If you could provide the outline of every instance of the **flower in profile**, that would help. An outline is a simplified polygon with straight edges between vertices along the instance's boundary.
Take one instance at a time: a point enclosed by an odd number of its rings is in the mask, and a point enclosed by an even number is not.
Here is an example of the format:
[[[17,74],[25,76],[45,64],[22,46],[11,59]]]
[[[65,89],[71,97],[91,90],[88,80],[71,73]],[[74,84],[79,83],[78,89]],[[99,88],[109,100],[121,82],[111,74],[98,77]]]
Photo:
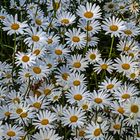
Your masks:
[[[6,19],[4,20],[3,21],[3,25],[6,27],[3,27],[4,32],[5,31],[9,31],[6,33],[9,35],[15,34],[19,35],[20,34],[24,34],[24,30],[25,30],[27,26],[26,21],[22,22],[18,21],[17,13],[14,17],[11,15],[7,15]]]
[[[100,13],[101,10],[99,6],[98,5],[87,2],[86,5],[87,6],[81,5],[79,6],[77,10],[77,14],[82,18],[87,20],[88,22],[88,20],[99,19],[101,18],[101,11]]]
[[[105,35],[106,34],[111,34],[111,37],[115,36],[116,37],[120,37],[120,34],[124,32],[122,31],[124,31],[126,27],[125,26],[124,21],[123,21],[120,19],[113,16],[112,19],[110,16],[107,20],[107,17],[104,22],[103,20],[103,24],[102,27],[104,31],[106,31]]]

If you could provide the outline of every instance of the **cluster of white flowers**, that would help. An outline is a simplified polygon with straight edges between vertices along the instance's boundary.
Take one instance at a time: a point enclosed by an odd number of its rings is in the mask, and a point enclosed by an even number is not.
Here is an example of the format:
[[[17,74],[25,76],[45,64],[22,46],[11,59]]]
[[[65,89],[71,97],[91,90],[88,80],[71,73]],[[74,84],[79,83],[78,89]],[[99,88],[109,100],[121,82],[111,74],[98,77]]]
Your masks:
[[[1,1],[0,12],[0,105],[0,140],[140,140],[140,47],[140,4],[139,0],[98,0],[8,0]]]

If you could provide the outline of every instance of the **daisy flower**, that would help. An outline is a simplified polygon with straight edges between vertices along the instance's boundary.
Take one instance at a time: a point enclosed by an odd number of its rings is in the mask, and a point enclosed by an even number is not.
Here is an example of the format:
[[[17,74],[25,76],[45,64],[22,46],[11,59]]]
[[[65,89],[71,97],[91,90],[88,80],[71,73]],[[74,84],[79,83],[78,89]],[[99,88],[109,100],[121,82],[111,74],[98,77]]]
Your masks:
[[[2,21],[6,19],[8,15],[8,14],[5,9],[2,8],[0,12],[0,21]]]
[[[77,28],[79,29],[73,28],[71,31],[70,29],[64,34],[67,36],[66,39],[67,42],[66,43],[71,46],[70,47],[73,51],[76,47],[76,49],[81,49],[85,47],[86,43],[85,39],[83,39],[87,36],[86,35],[83,31],[82,33],[80,28]]]
[[[57,18],[57,20],[60,25],[67,26],[73,23],[74,23],[75,18],[76,19],[75,15],[74,15],[69,12],[65,12],[67,11],[60,13],[58,13]]]
[[[99,86],[100,90],[103,90],[109,92],[114,92],[120,87],[121,83],[120,81],[119,81],[115,78],[111,79],[111,78],[106,77],[106,79],[102,82],[101,83]]]
[[[99,19],[101,18],[101,11],[100,13],[101,10],[99,6],[95,4],[92,5],[92,3],[87,2],[85,6],[84,5],[80,5],[77,10],[77,14],[82,18],[87,20],[88,22],[88,20]]]
[[[101,29],[100,23],[96,20],[93,20],[87,23],[87,21],[83,19],[82,18],[79,22],[78,27],[82,28],[83,30],[88,32],[88,33],[93,35],[99,32]]]
[[[8,31],[7,34],[11,35],[14,34],[18,34],[16,35],[20,34],[24,34],[24,31],[27,26],[26,21],[21,23],[21,22],[18,21],[18,19],[17,14],[13,17],[12,15],[8,15],[4,21],[3,20],[3,25],[7,27],[3,27],[4,32],[5,31]]]
[[[95,73],[96,71],[98,75],[102,70],[107,71],[110,73],[112,73],[112,72],[114,68],[113,63],[111,59],[105,60],[106,59],[101,59],[96,63],[94,65],[93,71],[94,69]]]
[[[123,32],[122,36],[125,37],[133,37],[137,36],[140,32],[140,28],[136,26],[134,22],[127,22],[129,23],[125,23],[126,28]]]
[[[5,139],[18,140],[22,137],[21,136],[25,135],[24,134],[24,131],[21,129],[23,128],[16,125],[11,126],[11,124],[7,124],[7,122],[4,126],[4,128],[3,135]]]
[[[126,101],[139,94],[139,92],[137,88],[132,84],[129,84],[125,83],[125,84],[121,86],[116,90],[114,95],[116,99],[117,99],[121,102]]]
[[[119,5],[113,1],[109,1],[111,2],[106,2],[104,6],[103,7],[103,8],[106,12],[111,13],[117,9],[117,5]]]
[[[79,87],[72,87],[68,92],[66,95],[66,99],[67,98],[69,103],[72,104],[77,103],[81,101],[83,101],[88,97],[89,91],[87,91],[86,87],[82,86],[77,86]]]
[[[22,65],[22,67],[27,69],[28,68],[34,64],[35,64],[36,56],[35,55],[31,53],[27,54],[22,52],[17,52],[19,53],[16,53],[15,59],[16,57],[16,62],[14,62],[18,65],[16,66]]]
[[[74,107],[68,107],[68,109],[66,109],[63,111],[63,115],[61,119],[63,120],[61,120],[63,125],[66,126],[67,126],[67,125],[73,129],[76,128],[81,128],[84,124],[86,118],[85,113],[86,112],[83,112],[80,108]]]
[[[131,71],[129,70],[133,70],[132,69],[137,67],[137,62],[133,61],[135,60],[131,58],[133,57],[122,55],[120,55],[120,58],[116,58],[115,61],[117,63],[113,64],[115,70],[120,73],[124,73],[122,74],[125,75],[129,72]]]
[[[51,130],[53,129],[49,130],[42,130],[44,131],[41,130],[32,136],[33,140],[48,140],[46,139],[51,140],[61,140],[61,137],[58,136],[58,134],[56,134],[55,130]]]
[[[85,132],[86,132],[85,138],[91,140],[100,140],[105,139],[104,135],[103,134],[108,130],[108,126],[105,120],[101,125],[97,124],[96,124],[92,121],[91,123],[87,125]]]
[[[12,113],[11,108],[7,105],[3,105],[5,106],[1,106],[0,109],[0,119],[2,119],[7,120],[5,119],[10,118],[10,116]]]
[[[89,101],[91,101],[93,109],[94,108],[98,108],[96,109],[102,108],[103,110],[104,107],[109,105],[111,101],[111,97],[110,99],[109,95],[102,91],[95,91],[94,89],[93,93],[90,93],[89,96]]]
[[[80,128],[78,128],[77,130],[77,128],[72,130],[72,134],[70,135],[74,136],[78,137],[77,138],[77,140],[83,140],[85,137],[86,133],[85,132],[86,128],[84,127]],[[74,139],[75,140],[76,140],[76,138]]]
[[[27,38],[26,36],[24,40],[25,44],[27,44],[29,47],[30,49],[32,45],[34,47],[38,46],[42,46],[46,44],[46,33],[40,29],[39,32],[36,27],[30,27],[32,28],[27,28],[25,32],[25,35],[27,35]]]
[[[69,75],[71,76],[68,77],[68,85],[73,86],[81,86],[86,84],[87,82],[84,80],[86,79],[84,75],[82,74],[77,73],[73,73]]]
[[[89,49],[86,54],[86,57],[87,61],[91,64],[95,64],[93,63],[97,62],[101,59],[101,55],[98,49]]]
[[[105,25],[102,25],[103,30],[107,31],[106,32],[105,34],[111,34],[111,37],[115,36],[116,37],[120,37],[120,34],[123,33],[124,29],[126,28],[123,20],[122,22],[121,19],[117,18],[116,19],[113,15],[112,19],[110,16],[107,20],[106,18],[104,22],[103,20],[103,24]]]
[[[43,65],[44,64],[39,62],[37,63],[30,68],[31,78],[33,79],[40,80],[44,78],[45,76],[46,78],[46,76],[49,72],[49,70],[47,66]]]
[[[78,72],[85,71],[85,67],[86,68],[88,63],[86,59],[81,56],[83,55],[78,55],[80,54],[76,55],[70,56],[72,57],[68,59],[68,65],[70,66],[70,70],[73,72]]]
[[[56,118],[55,114],[47,110],[42,110],[44,111],[38,111],[40,112],[36,114],[36,117],[38,117],[33,119],[33,124],[35,127],[36,128],[44,130],[47,130],[54,127],[53,124],[56,119]]]

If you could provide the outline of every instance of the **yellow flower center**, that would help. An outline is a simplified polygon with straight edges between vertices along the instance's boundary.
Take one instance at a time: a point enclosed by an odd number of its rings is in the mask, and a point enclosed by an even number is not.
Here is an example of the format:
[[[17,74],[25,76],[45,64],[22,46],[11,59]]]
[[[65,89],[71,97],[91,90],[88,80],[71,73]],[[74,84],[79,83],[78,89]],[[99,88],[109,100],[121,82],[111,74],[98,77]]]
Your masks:
[[[72,41],[77,43],[78,41],[79,43],[80,39],[78,36],[73,36],[72,39]]]
[[[53,97],[54,100],[57,100],[58,98],[57,94],[56,96]]]
[[[126,63],[124,63],[123,65],[122,63],[122,67],[125,71],[126,70],[130,69],[130,64]]]
[[[20,103],[20,99],[17,97],[12,100],[14,104],[15,103]]]
[[[63,24],[69,24],[69,19],[62,19],[61,22]]]
[[[0,20],[1,18],[2,20],[6,18],[4,16],[0,16]]]
[[[136,113],[140,112],[139,111],[139,106],[134,104],[135,105],[131,105],[131,112]]]
[[[12,114],[8,111],[3,114],[8,117]]]
[[[83,98],[81,94],[76,94],[75,96],[74,94],[74,99],[78,101],[82,100],[82,98]]]
[[[118,30],[118,26],[116,25],[111,25],[110,28],[111,31],[117,31]]]
[[[11,130],[7,132],[7,134],[9,137],[13,137],[17,135],[16,134],[14,131]]]
[[[74,82],[73,80],[73,85],[75,86],[79,86],[80,85],[80,81],[79,80],[75,80]]]
[[[104,101],[100,98],[95,98],[94,101],[95,102],[98,104],[102,103]]]
[[[43,125],[48,125],[49,124],[49,120],[47,119],[43,119],[43,121],[42,119],[40,123]]]
[[[63,80],[67,81],[67,80],[69,76],[69,74],[67,73],[63,73],[62,76]]]
[[[133,54],[135,53],[129,53],[129,57],[130,55],[133,59],[135,55]]]
[[[20,25],[16,23],[14,23],[11,25],[11,29],[16,30],[18,30],[20,27]]]
[[[88,105],[84,104],[85,105],[82,105],[83,110],[87,110],[88,109]]]
[[[53,40],[51,39],[49,39],[47,40],[48,44],[52,44]]]
[[[40,38],[39,37],[39,36],[34,35],[33,34],[32,39],[34,42],[38,42]]]
[[[84,17],[88,18],[92,18],[94,16],[93,12],[89,11],[88,11],[84,13]]]
[[[108,84],[107,87],[107,89],[111,89],[115,86],[112,84]]]
[[[23,111],[23,109],[21,108],[17,108],[16,111],[17,114],[21,114]]]
[[[36,19],[35,21],[37,25],[41,25],[42,23],[43,22],[39,19]]]
[[[51,94],[51,90],[49,88],[45,88],[47,89],[44,89],[44,94],[46,95],[50,95]]]
[[[60,3],[58,2],[54,2],[53,5],[54,10],[58,10],[60,6]]]
[[[136,75],[135,73],[131,73],[130,76],[130,78],[135,79]]]
[[[26,112],[24,112],[20,114],[21,119],[22,118],[26,118],[28,115],[28,113]]]
[[[52,68],[52,64],[50,63],[47,64],[47,65],[49,69]]]
[[[130,97],[130,95],[126,93],[122,95],[122,98],[125,99],[129,99]]]
[[[27,78],[30,77],[30,73],[25,73],[25,77]]]
[[[81,63],[79,62],[75,62],[73,65],[73,67],[78,68],[82,67],[81,66]]]
[[[101,135],[101,130],[102,129],[98,128],[94,130],[93,134],[95,137],[99,137],[97,136]]]
[[[123,107],[119,107],[117,110],[120,114],[124,114],[125,111],[124,111]]]
[[[124,51],[129,51],[130,49],[130,47],[126,45],[123,50]]]
[[[77,122],[78,118],[78,117],[74,115],[75,116],[71,116],[70,119],[70,120],[73,124],[73,122]]]
[[[12,78],[12,76],[9,72],[8,74],[7,72],[6,77],[8,79]]]
[[[87,37],[84,38],[84,39],[89,42],[91,41],[91,37],[89,36]]]
[[[96,59],[96,55],[94,54],[90,54],[90,56],[89,56],[91,60],[92,60]]]
[[[79,136],[82,137],[86,136],[85,135],[85,131],[84,130],[80,130],[79,132]]]
[[[22,58],[23,63],[24,62],[27,62],[31,59],[26,55],[25,54]]]
[[[41,94],[41,92],[37,90],[35,90],[32,92],[36,95],[35,96],[39,97]]]
[[[109,4],[108,7],[109,8],[111,9],[114,8],[114,4]]]
[[[132,34],[132,31],[130,30],[124,30],[124,33],[129,36],[130,35]]]
[[[124,6],[120,6],[120,9],[124,9],[125,7]]]
[[[120,124],[114,124],[113,127],[114,129],[119,130],[120,130],[121,126]]]
[[[37,50],[34,50],[33,54],[37,55],[36,56],[40,54],[40,50],[39,49],[35,49]]]
[[[108,67],[108,65],[106,64],[102,64],[101,67],[101,69],[106,70]]]
[[[38,67],[34,67],[33,70],[34,73],[39,74],[41,73],[41,69]]]
[[[58,49],[56,49],[55,52],[56,55],[62,55],[62,50]]]
[[[37,108],[38,109],[42,108],[41,107],[41,103],[39,102],[35,102],[34,104],[33,102],[33,107]]]
[[[93,29],[93,27],[89,25],[88,24],[85,28],[85,30],[90,31],[94,30]]]

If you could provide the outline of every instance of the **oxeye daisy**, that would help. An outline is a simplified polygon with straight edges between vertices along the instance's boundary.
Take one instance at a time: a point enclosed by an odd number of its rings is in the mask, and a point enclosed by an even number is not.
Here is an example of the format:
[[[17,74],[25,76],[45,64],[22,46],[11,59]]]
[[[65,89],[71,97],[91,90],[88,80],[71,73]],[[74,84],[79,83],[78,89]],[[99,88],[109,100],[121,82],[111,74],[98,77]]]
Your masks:
[[[107,17],[104,22],[103,20],[103,24],[105,25],[102,25],[104,31],[105,29],[106,33],[104,34],[111,34],[111,37],[115,36],[116,37],[120,37],[120,34],[123,33],[124,29],[126,28],[123,20],[122,22],[121,19],[117,18],[113,16],[112,19],[110,16],[107,20]]]
[[[61,119],[63,120],[61,120],[63,125],[66,126],[68,125],[69,126],[73,129],[76,128],[80,128],[84,125],[86,117],[85,115],[85,111],[84,113],[80,108],[74,107],[68,107],[68,109],[66,109],[63,111],[63,115]]]
[[[2,8],[0,12],[0,21],[2,21],[6,19],[8,15],[8,14],[5,9]]]
[[[101,59],[101,55],[98,49],[89,49],[86,54],[86,57],[87,61],[91,64],[95,64],[93,63],[97,62]]]
[[[82,109],[83,111],[87,111],[91,110],[92,103],[93,102],[89,101],[89,99],[85,99],[78,102],[78,107]]]
[[[5,121],[8,117],[9,119],[12,113],[11,108],[9,106],[5,105],[3,106],[1,106],[0,109],[0,119],[5,119]]]
[[[120,58],[116,58],[115,61],[117,63],[113,64],[114,68],[114,70],[115,68],[117,72],[122,73],[123,73],[123,75],[127,74],[128,72],[134,68],[138,67],[137,64],[137,62],[133,61],[135,60],[131,58],[133,57],[121,55]]]
[[[46,41],[48,48],[51,46],[52,46],[59,43],[60,37],[56,34],[53,32],[48,32],[46,36]]]
[[[137,88],[133,85],[131,84],[126,84],[125,82],[125,84],[121,86],[116,90],[114,95],[117,100],[118,98],[120,102],[126,101],[139,94],[139,92]]]
[[[69,12],[63,12],[61,13],[60,13],[57,15],[58,23],[61,25],[67,26],[73,23],[74,23],[75,18],[76,19],[75,15],[74,15]]]
[[[42,46],[46,44],[46,33],[40,29],[39,32],[36,27],[30,27],[32,28],[27,28],[25,32],[25,35],[27,35],[27,38],[26,36],[24,40],[25,44],[26,44],[30,47],[28,48],[32,48],[32,45],[34,47],[42,45]]]
[[[87,2],[85,6],[84,5],[80,5],[77,10],[77,14],[82,18],[87,20],[88,22],[88,20],[99,19],[101,18],[101,11],[100,13],[101,10],[99,6],[98,5]]]
[[[127,37],[132,37],[137,36],[140,32],[140,28],[136,26],[134,22],[127,22],[129,23],[125,23],[126,28],[123,32],[122,36]]]
[[[44,78],[45,76],[46,78],[46,76],[49,72],[48,67],[43,65],[43,63],[39,63],[38,61],[38,63],[34,65],[30,68],[31,78],[31,79],[35,79],[40,80]]]
[[[94,35],[89,34],[87,38],[87,36],[84,38],[87,43],[88,41],[88,45],[91,47],[94,47],[98,45],[99,38],[94,36]]]
[[[55,114],[47,110],[42,110],[44,111],[38,111],[40,112],[36,114],[37,118],[35,119],[33,119],[33,124],[35,127],[36,128],[42,129],[43,130],[47,130],[54,127],[53,124],[56,119],[56,118]]]
[[[27,69],[28,68],[34,64],[35,64],[36,56],[31,53],[27,54],[25,53],[20,52],[16,53],[15,59],[16,57],[16,62],[14,62],[18,65],[16,66],[22,65],[22,67]]]
[[[41,130],[32,136],[33,140],[39,140],[37,139],[42,140],[61,140],[61,136],[60,138],[59,135],[54,131],[56,130],[51,130],[53,129],[49,130]]]
[[[7,16],[7,17],[3,22],[4,26],[7,26],[2,28],[4,29],[2,30],[7,31],[8,31],[7,34],[11,35],[14,34],[18,34],[16,35],[20,34],[23,34],[25,29],[27,26],[26,21],[21,23],[21,22],[18,21],[17,13],[14,17],[11,15]]]
[[[29,96],[29,98],[27,100],[28,103],[33,110],[38,111],[39,109],[43,109],[47,107],[45,106],[48,105],[49,101],[48,103],[44,97],[44,95],[37,97],[36,95],[35,97]]]
[[[86,79],[84,75],[83,74],[73,73],[69,75],[71,76],[68,77],[68,84],[71,86],[81,86],[86,84],[85,78]]]
[[[84,127],[76,129],[74,129],[72,130],[72,134],[70,135],[78,137],[76,138],[78,139],[75,138],[74,140],[81,140],[85,138],[86,133],[85,132],[86,128]]]
[[[55,78],[56,76],[56,81],[61,85],[66,85],[67,83],[68,77],[69,77],[71,73],[69,67],[67,65],[65,66],[66,65],[62,66],[56,70],[58,71],[54,72],[56,73]]]
[[[91,140],[100,140],[105,139],[105,136],[103,134],[108,130],[108,126],[105,120],[102,124],[103,125],[96,124],[92,121],[91,123],[87,125],[85,132],[86,132],[85,138]]]
[[[88,32],[88,33],[93,35],[99,32],[101,29],[100,23],[96,20],[93,20],[87,23],[87,21],[83,19],[82,18],[79,22],[79,25],[78,26],[83,29],[83,30]]]
[[[102,70],[107,71],[110,73],[112,73],[113,69],[114,69],[112,60],[110,59],[106,60],[104,59],[100,59],[99,61],[94,64],[94,66],[93,70],[98,73],[96,74],[99,74]]]
[[[86,35],[83,31],[82,33],[80,28],[77,28],[79,29],[73,28],[71,31],[70,29],[64,34],[67,36],[66,39],[68,45],[70,45],[71,50],[74,50],[76,48],[77,49],[81,49],[85,47],[86,43],[85,39],[83,39],[87,36]]]
[[[106,106],[108,106],[111,101],[111,98],[109,98],[109,95],[102,91],[96,91],[94,90],[93,92],[89,94],[89,101],[91,101],[93,109],[94,108],[98,108],[96,109],[102,108],[102,109]]]
[[[139,77],[139,69],[137,68],[135,69],[130,70],[130,73],[129,71],[127,75],[126,76],[130,79],[128,80],[134,81],[132,80],[137,80]]]
[[[89,91],[87,91],[86,87],[82,86],[77,86],[79,87],[73,87],[67,91],[69,92],[66,94],[66,98],[67,98],[69,103],[71,104],[78,103],[78,102],[86,100],[89,94]]]
[[[120,88],[121,82],[116,79],[117,78],[111,79],[106,77],[106,79],[102,82],[101,83],[99,86],[100,90],[103,90],[109,92],[110,91],[111,92],[115,92],[118,88],[119,86]]]
[[[83,55],[78,55],[80,54],[76,55],[70,56],[72,57],[68,59],[68,64],[70,68],[71,71],[74,72],[78,72],[85,71],[85,67],[86,68],[88,63],[86,59],[81,56]]]
[[[17,140],[21,139],[19,138],[24,135],[24,131],[23,131],[22,127],[20,127],[16,125],[11,126],[11,125],[6,123],[4,126],[4,131],[3,132],[4,134],[3,135],[5,139]]]
[[[113,2],[115,1],[110,1],[112,2],[106,2],[103,8],[105,11],[109,13],[115,11],[117,8],[117,4]]]

